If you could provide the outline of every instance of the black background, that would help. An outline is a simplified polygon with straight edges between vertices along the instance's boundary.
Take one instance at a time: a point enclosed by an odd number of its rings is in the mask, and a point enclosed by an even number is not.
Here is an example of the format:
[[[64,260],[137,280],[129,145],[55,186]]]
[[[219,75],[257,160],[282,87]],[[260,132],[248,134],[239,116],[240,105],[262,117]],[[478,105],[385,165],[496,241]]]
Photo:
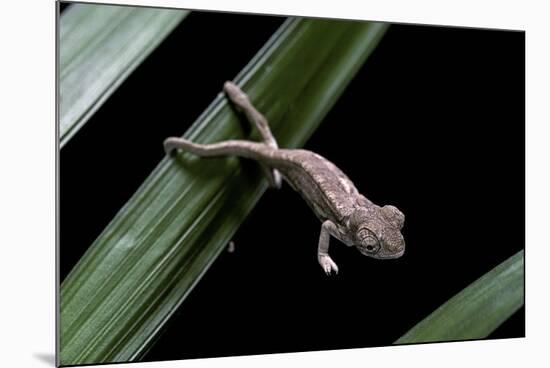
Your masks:
[[[392,25],[378,46],[305,147],[330,159],[352,179],[360,191],[375,203],[396,205],[406,216],[404,232],[407,247],[403,258],[383,262],[362,255],[332,239],[331,255],[341,270],[338,276],[326,277],[315,259],[320,224],[302,199],[286,185],[280,191],[268,190],[235,236],[236,252],[222,254],[187,299],[143,360],[158,360],[389,345],[430,312],[492,268],[524,247],[524,33],[518,32],[407,25]],[[126,81],[60,153],[60,271],[62,280],[82,254],[163,157],[162,142],[166,136],[181,135],[217,94],[224,81],[235,76],[284,20],[279,17],[193,12]],[[489,337],[499,338],[524,336],[524,307]],[[120,145],[120,140],[129,138],[133,144]]]

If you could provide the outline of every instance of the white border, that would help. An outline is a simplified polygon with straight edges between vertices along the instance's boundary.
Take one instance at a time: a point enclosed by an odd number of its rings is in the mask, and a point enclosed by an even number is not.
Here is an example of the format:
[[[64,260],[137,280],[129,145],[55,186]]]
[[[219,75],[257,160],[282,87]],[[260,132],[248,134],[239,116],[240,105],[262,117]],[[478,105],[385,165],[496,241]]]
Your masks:
[[[549,247],[547,210],[550,206],[548,199],[548,150],[550,45],[548,28],[546,24],[549,12],[543,1],[471,0],[450,1],[404,0],[362,1],[340,0],[333,2],[294,0],[245,1],[181,0],[117,1],[133,4],[341,18],[515,29],[527,30],[527,334],[526,339],[440,344],[277,355],[118,365],[124,367],[213,367],[240,366],[245,367],[295,365],[363,367],[410,366],[437,367],[546,365],[538,362],[549,361],[546,349],[549,323],[548,280]],[[2,7],[0,26],[1,57],[0,62],[0,163],[0,214],[0,263],[2,297],[0,319],[2,342],[1,362],[7,367],[29,367],[48,366],[54,351],[54,244],[55,238],[54,203],[54,2],[42,0],[8,1]]]
[[[303,15],[319,17],[347,19],[380,20],[394,22],[454,25],[459,26],[484,27],[514,29],[523,29],[526,6],[521,6],[520,2],[499,0],[483,1],[451,1],[423,0],[357,1],[347,0],[335,2],[331,5],[321,1],[287,0],[270,1],[220,0],[164,0],[160,1],[142,0],[116,0],[111,3],[141,5],[148,5],[194,9],[234,11],[288,15]],[[84,2],[98,2],[86,0]]]

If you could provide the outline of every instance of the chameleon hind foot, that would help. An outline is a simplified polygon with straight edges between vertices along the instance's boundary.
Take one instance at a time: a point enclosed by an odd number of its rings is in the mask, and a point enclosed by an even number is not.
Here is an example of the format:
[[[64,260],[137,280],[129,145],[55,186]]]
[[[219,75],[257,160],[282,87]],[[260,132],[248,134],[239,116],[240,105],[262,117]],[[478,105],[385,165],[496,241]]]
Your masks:
[[[245,114],[250,123],[257,128],[264,143],[269,146],[274,148],[278,148],[278,145],[271,131],[267,119],[254,106],[251,102],[247,94],[242,91],[237,85],[230,81],[226,81],[224,84],[224,91],[228,97],[235,106],[237,110]],[[281,187],[282,183],[281,175],[278,170],[270,168],[265,165],[261,164],[262,168],[270,186],[270,187],[278,189]]]
[[[251,102],[247,94],[242,91],[237,85],[230,81],[226,81],[224,84],[224,90],[226,94],[239,111],[243,112],[251,124],[253,124],[258,130],[264,143],[273,148],[278,148],[278,145],[271,131],[267,120],[264,115],[257,110]]]

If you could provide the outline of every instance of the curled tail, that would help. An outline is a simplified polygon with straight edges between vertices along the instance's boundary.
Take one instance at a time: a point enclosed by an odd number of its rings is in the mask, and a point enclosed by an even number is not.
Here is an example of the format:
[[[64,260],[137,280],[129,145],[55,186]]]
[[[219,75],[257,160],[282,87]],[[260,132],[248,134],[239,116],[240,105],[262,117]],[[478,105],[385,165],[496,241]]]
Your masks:
[[[229,140],[217,143],[209,144],[198,144],[182,138],[174,137],[169,137],[164,142],[164,148],[167,154],[170,154],[174,149],[178,149],[195,154],[202,157],[211,157],[232,155],[256,160],[260,163],[269,182],[270,186],[277,188],[281,188],[281,178],[278,171],[270,168],[274,154],[278,150],[264,143],[259,143],[250,141],[238,140]],[[275,171],[276,175],[271,174]]]
[[[272,157],[271,155],[275,149],[263,143],[241,140],[229,140],[217,143],[209,144],[198,144],[182,138],[170,137],[164,141],[164,147],[167,154],[169,154],[175,149],[180,149],[186,152],[190,152],[202,157],[207,157],[226,156],[231,155],[253,159],[262,162],[268,163]]]
[[[278,146],[265,117],[254,107],[249,98],[239,87],[232,82],[229,81],[224,84],[224,91],[237,109],[244,113],[249,121],[257,128],[262,138],[263,143],[239,140],[230,140],[217,143],[201,145],[182,138],[172,137],[166,139],[164,143],[165,151],[169,154],[172,150],[177,148],[205,157],[232,155],[253,159],[259,161],[271,187],[280,188],[282,180],[281,175],[277,169],[271,167],[273,156],[277,150]]]

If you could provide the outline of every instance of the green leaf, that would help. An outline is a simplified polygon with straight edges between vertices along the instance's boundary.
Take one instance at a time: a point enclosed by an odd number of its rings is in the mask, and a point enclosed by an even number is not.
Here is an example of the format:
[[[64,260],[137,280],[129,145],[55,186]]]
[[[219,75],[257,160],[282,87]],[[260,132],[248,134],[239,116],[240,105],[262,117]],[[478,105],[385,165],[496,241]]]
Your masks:
[[[59,29],[59,94],[60,144],[62,148],[125,79],[160,43],[179,23],[189,12],[185,10],[176,10],[85,4],[73,4],[60,16]]]
[[[524,302],[524,251],[522,250],[490,271],[463,290],[433,312],[395,342],[395,344],[402,344],[428,342],[479,339],[485,338],[522,306]]]
[[[60,359],[63,365],[108,362],[135,361],[146,350],[164,323],[168,320],[226,245],[267,187],[259,169],[254,165],[243,167],[237,158],[202,159],[185,154],[174,157],[165,157],[129,201],[119,212],[78,263],[61,286]],[[334,21],[293,18],[287,20],[235,79],[269,121],[275,136],[282,147],[297,147],[303,144],[313,132],[383,35],[387,25],[376,23]],[[220,93],[184,136],[198,142],[214,142],[228,139],[243,138],[242,122]],[[163,142],[150,142],[159,146]]]

